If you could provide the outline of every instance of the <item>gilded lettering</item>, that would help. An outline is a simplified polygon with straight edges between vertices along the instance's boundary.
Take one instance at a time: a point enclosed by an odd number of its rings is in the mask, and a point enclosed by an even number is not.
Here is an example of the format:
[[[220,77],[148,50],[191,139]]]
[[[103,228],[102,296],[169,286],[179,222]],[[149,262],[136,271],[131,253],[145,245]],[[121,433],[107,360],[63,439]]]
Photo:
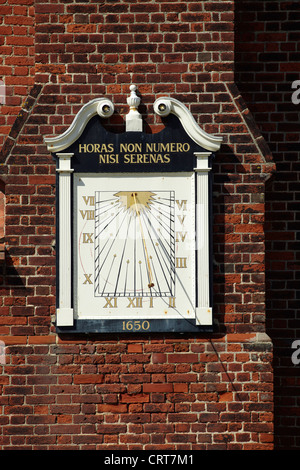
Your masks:
[[[163,163],[169,163],[170,161],[170,156],[167,154],[164,155],[160,154],[125,154],[124,157],[124,163],[127,164],[149,164],[154,163],[152,164]]]
[[[128,303],[127,308],[131,307],[138,308],[142,308],[142,297],[138,297],[130,298],[129,296],[128,301],[129,299],[129,305]]]
[[[126,144],[121,143],[120,146],[120,152],[127,152],[131,153],[142,152],[142,143],[124,143]]]
[[[170,142],[166,143],[158,142],[156,143],[146,143],[146,152],[152,152],[156,153],[165,152],[169,153],[172,152],[188,152],[190,149],[190,144],[186,143],[182,143]]]
[[[187,268],[187,258],[185,257],[176,257],[176,268]]]
[[[106,153],[110,153],[114,152],[114,145],[111,143],[106,144],[104,143],[99,143],[91,144],[93,143],[89,143],[87,144],[79,144],[79,153],[99,153],[97,152]]]
[[[83,243],[93,243],[93,233],[83,233]]]
[[[106,301],[106,305],[105,303],[104,308],[109,308],[107,307],[113,308],[117,308],[117,298],[115,297],[106,297],[105,299]]]
[[[119,155],[117,154],[100,154],[99,157],[99,163],[102,164],[114,164],[119,163]]]
[[[190,143],[170,142],[165,143],[159,142],[154,143],[146,143],[144,148],[145,152],[161,154],[168,154],[172,152],[188,152],[190,149]],[[113,143],[87,143],[83,144],[79,144],[78,149],[79,153],[99,153],[104,155],[107,154],[112,154],[115,152]],[[119,151],[122,153],[135,154],[141,154],[143,150],[142,143],[139,142],[135,143],[120,143]]]
[[[84,280],[83,284],[92,284],[92,280],[91,279],[92,274],[86,274],[85,272],[84,277],[85,275],[85,282]]]
[[[185,232],[177,231],[176,234],[176,242],[180,242],[178,241],[182,240],[180,241],[184,242],[187,234],[187,232]]]
[[[79,144],[79,153],[84,152],[86,152],[86,144]]]
[[[186,208],[187,200],[176,200],[177,205],[180,210],[186,210]]]
[[[182,226],[184,224],[184,220],[186,216],[184,215],[182,216],[178,215],[177,217],[181,224]]]
[[[80,210],[80,213],[83,219],[90,220],[94,220],[95,218],[95,211],[93,210]]]
[[[83,199],[86,205],[94,206],[95,204],[95,196],[83,196]]]

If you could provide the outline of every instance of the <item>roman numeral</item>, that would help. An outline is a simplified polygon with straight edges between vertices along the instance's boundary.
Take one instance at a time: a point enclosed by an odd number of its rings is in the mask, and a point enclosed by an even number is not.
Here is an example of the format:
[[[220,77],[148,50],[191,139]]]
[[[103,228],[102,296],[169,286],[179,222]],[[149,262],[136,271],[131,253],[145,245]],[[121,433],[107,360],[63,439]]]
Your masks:
[[[85,219],[89,220],[94,220],[95,218],[95,211],[93,210],[80,210],[80,213],[83,219],[87,218]]]
[[[186,216],[184,214],[183,216],[177,215],[179,222],[180,220],[181,225],[183,225],[184,221],[184,220]]]
[[[187,200],[176,200],[177,205],[180,210],[186,210],[186,206]]]
[[[138,297],[130,298],[129,296],[128,301],[129,299],[129,305],[128,303],[127,308],[131,307],[138,308],[142,308],[142,297]]]
[[[93,243],[93,233],[83,233],[83,243]]]
[[[95,204],[95,196],[83,196],[83,199],[86,205],[94,206]]]
[[[176,257],[176,268],[187,268],[187,258],[185,257]]]
[[[85,278],[85,282],[84,280],[83,284],[92,284],[92,282],[91,278],[92,274],[88,274],[84,273]]]
[[[113,308],[117,308],[117,298],[115,297],[106,297],[105,299],[106,301],[106,305],[105,303],[104,308],[109,308],[107,307]]]
[[[175,238],[176,242],[182,241],[183,242],[184,242],[187,234],[187,232],[185,232],[177,231],[176,234],[176,240]]]

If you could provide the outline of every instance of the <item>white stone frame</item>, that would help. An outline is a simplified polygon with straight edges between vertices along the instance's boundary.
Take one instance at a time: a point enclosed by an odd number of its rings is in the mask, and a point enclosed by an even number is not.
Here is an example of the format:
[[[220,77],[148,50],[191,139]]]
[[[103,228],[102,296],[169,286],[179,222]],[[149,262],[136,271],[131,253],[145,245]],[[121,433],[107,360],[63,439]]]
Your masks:
[[[71,168],[71,159],[74,153],[56,153],[59,161],[59,166],[56,171],[59,175],[59,248],[59,304],[57,310],[57,316],[56,320],[57,326],[72,326],[74,321],[73,314],[71,293],[72,291],[72,280],[71,276],[72,270],[72,256],[71,235],[72,231],[71,208],[71,174],[73,171]]]
[[[154,104],[154,112],[163,118],[171,113],[178,117],[183,127],[192,140],[208,152],[195,152],[196,160],[196,166],[195,170],[197,183],[196,217],[197,268],[197,289],[198,293],[196,315],[196,325],[212,325],[212,309],[210,303],[210,250],[209,174],[211,170],[209,163],[211,154],[221,148],[222,137],[210,135],[200,128],[187,108],[175,98],[163,97],[156,100]],[[99,98],[91,101],[82,107],[69,128],[58,137],[44,139],[49,151],[57,155],[59,163],[57,171],[59,175],[59,304],[57,310],[57,326],[72,326],[74,322],[71,294],[72,290],[71,266],[72,262],[71,231],[71,175],[72,171],[71,164],[72,153],[60,153],[60,151],[66,149],[79,138],[91,118],[97,114],[102,117],[107,118],[113,114],[114,107],[111,101],[105,98]],[[128,130],[142,130],[140,125],[132,124]]]
[[[196,160],[196,169],[195,167],[197,185],[196,206],[196,238],[197,260],[197,295],[196,324],[201,325],[212,325],[213,320],[212,315],[212,308],[210,304],[210,223],[209,205],[210,203],[209,194],[209,174],[211,170],[209,166],[209,158],[213,152],[219,150],[222,142],[222,137],[210,135],[200,128],[187,108],[180,102],[173,98],[163,97],[156,100],[154,104],[154,110],[159,116],[164,117],[172,113],[178,117],[188,135],[200,146],[209,151],[207,152],[195,152]]]
[[[209,206],[210,202],[209,195],[209,173],[211,169],[209,166],[209,158],[212,152],[195,152],[197,165],[195,169],[197,185],[196,206],[196,239],[197,261],[197,295],[196,324],[203,325],[212,325],[212,308],[210,304],[210,219]]]
[[[58,275],[59,283],[59,296],[56,317],[56,322],[57,326],[73,326],[74,322],[71,293],[72,293],[72,238],[71,195],[72,191],[71,186],[71,175],[73,171],[71,168],[71,159],[74,153],[59,153],[63,150],[67,148],[79,138],[91,118],[97,114],[101,117],[108,118],[113,115],[114,109],[113,103],[108,98],[101,98],[90,101],[82,107],[74,119],[70,127],[64,133],[57,137],[49,138],[44,139],[49,151],[56,154],[58,158],[58,166],[57,170],[59,182],[58,184],[59,192],[58,196],[59,204],[58,210],[59,214],[59,231],[58,235],[59,249],[59,271]]]
[[[222,137],[218,136],[211,135],[207,133],[202,129],[199,126],[194,119],[192,114],[187,108],[187,107],[177,100],[173,98],[167,97],[163,97],[156,100],[154,104],[154,109],[155,113],[162,117],[168,116],[171,113],[178,117],[185,130],[192,140],[202,147],[212,152],[219,150],[222,142]]]
[[[48,138],[44,138],[44,142],[45,142],[49,151],[53,153],[59,152],[67,148],[78,139],[84,130],[87,124],[91,118],[98,114],[101,118],[107,118],[111,117],[114,111],[114,105],[109,99],[105,98],[99,98],[91,101],[84,105],[80,110],[74,119],[70,126],[64,133],[57,137]]]

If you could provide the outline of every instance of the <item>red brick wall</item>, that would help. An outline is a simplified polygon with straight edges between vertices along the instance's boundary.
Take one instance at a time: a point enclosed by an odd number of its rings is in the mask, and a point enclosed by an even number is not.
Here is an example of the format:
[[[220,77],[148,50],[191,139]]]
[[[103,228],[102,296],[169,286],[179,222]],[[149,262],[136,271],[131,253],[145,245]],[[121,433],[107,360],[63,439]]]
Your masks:
[[[264,200],[265,184],[274,168],[272,157],[234,83],[234,6],[232,1],[197,2],[124,0],[123,2],[85,3],[36,1],[35,6],[35,77],[25,105],[10,129],[2,149],[1,171],[6,193],[6,220],[5,227],[6,259],[1,278],[0,338],[6,345],[6,364],[2,366],[0,380],[2,409],[0,438],[1,448],[58,449],[273,449],[273,393],[272,344],[265,332],[265,291]],[[167,94],[185,103],[205,131],[223,136],[224,143],[214,162],[214,305],[216,325],[214,334],[191,335],[159,334],[146,335],[57,336],[53,324],[55,313],[55,172],[54,163],[43,142],[43,137],[58,135],[67,128],[82,105],[95,97],[108,96],[115,103],[116,112],[112,124],[122,127],[127,108],[126,100],[131,82],[137,85],[142,98],[141,107],[149,132],[156,132],[162,125],[159,119],[154,117],[152,105],[157,96]]]
[[[9,132],[28,94],[29,89],[33,86],[34,82],[34,0],[13,0],[11,1],[1,0],[0,5],[1,9],[0,24],[0,78],[5,85],[6,89],[5,103],[0,102],[0,146],[2,146],[5,138]]]
[[[299,365],[292,362],[292,342],[300,337],[299,314],[299,270],[300,266],[299,245],[299,197],[300,193],[299,172],[299,138],[300,134],[299,113],[299,104],[293,104],[292,99],[293,92],[292,83],[299,79],[300,67],[299,43],[300,3],[293,1],[283,1],[274,2],[265,0],[258,2],[242,1],[237,3],[236,70],[236,79],[246,101],[253,114],[254,118],[270,147],[276,164],[276,170],[266,189],[266,242],[267,280],[267,330],[274,343],[275,427],[275,443],[277,449],[299,449],[300,441],[299,400],[299,382],[300,372]]]

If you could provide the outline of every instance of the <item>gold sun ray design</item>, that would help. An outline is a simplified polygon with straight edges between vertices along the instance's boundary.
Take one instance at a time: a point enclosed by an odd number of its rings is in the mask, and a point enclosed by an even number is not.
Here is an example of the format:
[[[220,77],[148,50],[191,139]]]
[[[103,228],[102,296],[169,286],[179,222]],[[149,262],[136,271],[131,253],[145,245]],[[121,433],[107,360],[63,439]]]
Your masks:
[[[134,212],[134,213],[138,214],[142,212],[146,209],[150,209],[151,204],[154,202],[152,198],[155,196],[155,193],[148,191],[121,191],[113,195],[118,197],[121,204],[124,208],[130,212]]]
[[[141,221],[140,214],[150,207],[153,202],[152,198],[156,194],[149,191],[139,191],[135,192],[129,191],[120,191],[114,195],[119,198],[121,204],[127,211],[135,213],[139,221],[141,233],[141,237],[143,242],[147,262],[147,266],[149,279],[148,287],[151,288],[154,286],[153,280],[153,276],[149,257]]]

